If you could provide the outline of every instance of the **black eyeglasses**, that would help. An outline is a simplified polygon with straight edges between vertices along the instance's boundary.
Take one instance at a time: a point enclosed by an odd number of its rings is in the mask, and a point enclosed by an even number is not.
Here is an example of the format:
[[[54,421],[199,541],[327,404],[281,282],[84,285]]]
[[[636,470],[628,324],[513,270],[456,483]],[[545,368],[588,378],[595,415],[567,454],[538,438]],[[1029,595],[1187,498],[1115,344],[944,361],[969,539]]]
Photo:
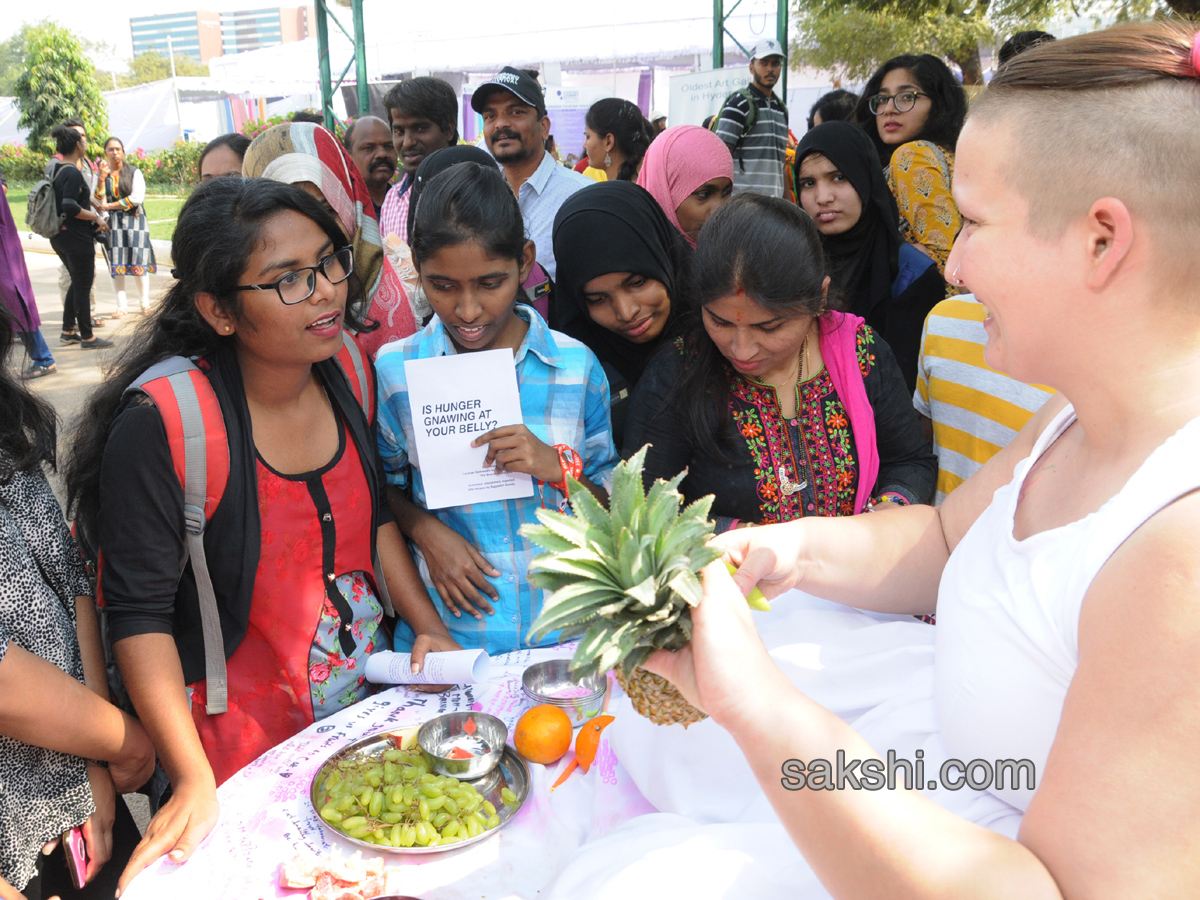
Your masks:
[[[238,285],[236,290],[275,290],[285,305],[293,305],[303,302],[311,297],[315,291],[316,283],[316,274],[319,270],[330,284],[335,285],[345,281],[353,271],[353,250],[348,245],[321,260],[314,266],[301,268],[290,272],[270,283],[253,285]]]
[[[930,97],[926,93],[915,91],[903,91],[894,95],[876,94],[869,98],[868,107],[871,113],[877,116],[881,114],[890,100],[897,112],[902,113],[910,111],[915,107],[918,97]]]

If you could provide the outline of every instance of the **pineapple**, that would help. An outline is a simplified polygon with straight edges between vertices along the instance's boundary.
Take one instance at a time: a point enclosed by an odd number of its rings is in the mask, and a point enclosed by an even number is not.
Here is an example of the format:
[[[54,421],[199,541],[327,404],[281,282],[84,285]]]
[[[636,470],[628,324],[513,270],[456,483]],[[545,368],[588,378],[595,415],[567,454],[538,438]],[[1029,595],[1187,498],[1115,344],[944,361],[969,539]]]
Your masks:
[[[671,683],[639,667],[656,649],[680,650],[691,641],[691,609],[701,601],[702,593],[698,573],[722,553],[706,544],[714,529],[707,516],[714,497],[706,496],[679,511],[683,499],[677,488],[685,472],[668,481],[658,480],[646,494],[642,476],[646,446],[630,459],[615,466],[610,509],[606,511],[591,493],[576,483],[569,485],[573,517],[554,511],[538,510],[539,525],[524,525],[520,533],[545,550],[529,566],[529,581],[549,594],[531,632],[532,641],[561,628],[563,641],[581,637],[571,668],[576,677],[597,674],[612,669],[637,711],[657,724],[692,724],[706,715],[688,703]]]

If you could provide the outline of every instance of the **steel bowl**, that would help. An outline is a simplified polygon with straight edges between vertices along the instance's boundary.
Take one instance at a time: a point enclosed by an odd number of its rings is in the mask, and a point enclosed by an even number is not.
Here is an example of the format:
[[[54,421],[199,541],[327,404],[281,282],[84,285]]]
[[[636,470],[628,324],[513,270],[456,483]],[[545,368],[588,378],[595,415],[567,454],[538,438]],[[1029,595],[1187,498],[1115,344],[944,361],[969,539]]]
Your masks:
[[[452,776],[461,780],[473,780],[487,775],[498,765],[504,753],[509,730],[502,720],[489,714],[471,711],[458,711],[441,715],[424,723],[418,732],[417,743],[431,770],[438,775]],[[469,759],[456,759],[448,756],[454,743],[473,740],[481,742],[487,748]],[[468,720],[474,721],[473,735],[467,725]]]
[[[590,676],[578,679],[573,678],[570,671],[570,659],[555,659],[537,663],[526,669],[522,677],[523,693],[534,704],[545,704],[555,706],[564,710],[575,726],[581,725],[599,713],[602,707],[607,681],[604,675]],[[578,693],[582,689],[588,693]]]

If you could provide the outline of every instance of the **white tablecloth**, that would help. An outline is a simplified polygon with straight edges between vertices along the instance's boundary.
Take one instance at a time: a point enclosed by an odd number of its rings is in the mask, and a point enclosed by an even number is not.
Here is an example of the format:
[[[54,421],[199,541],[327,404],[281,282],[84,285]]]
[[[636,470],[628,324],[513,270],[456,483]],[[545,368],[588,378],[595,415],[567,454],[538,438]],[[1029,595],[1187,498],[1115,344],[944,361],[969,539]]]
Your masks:
[[[300,897],[278,887],[278,866],[301,848],[322,855],[337,847],[347,856],[357,847],[333,836],[319,823],[308,798],[311,779],[324,760],[341,747],[370,734],[420,723],[442,712],[468,708],[497,715],[512,729],[529,704],[521,691],[521,675],[529,665],[547,659],[570,656],[570,649],[557,648],[516,652],[493,658],[491,681],[485,685],[466,686],[441,694],[423,694],[403,688],[392,688],[313,725],[245,768],[218,789],[221,821],[189,861],[180,866],[161,859],[135,879],[122,897],[131,900]],[[403,893],[431,900],[533,898],[580,845],[601,837],[633,817],[654,811],[617,761],[607,741],[602,739],[595,763],[588,774],[578,770],[551,796],[549,788],[571,755],[551,767],[530,764],[531,794],[515,818],[495,835],[470,847],[429,855],[381,854],[391,866],[404,866]]]

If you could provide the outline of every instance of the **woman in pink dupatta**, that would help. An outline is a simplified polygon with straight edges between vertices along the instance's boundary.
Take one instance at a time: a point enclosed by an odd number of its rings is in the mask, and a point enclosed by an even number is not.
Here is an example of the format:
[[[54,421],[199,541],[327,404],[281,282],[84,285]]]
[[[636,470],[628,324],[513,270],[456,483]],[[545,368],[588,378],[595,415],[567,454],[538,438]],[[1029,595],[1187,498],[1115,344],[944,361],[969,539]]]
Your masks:
[[[366,185],[348,153],[329,131],[313,123],[287,123],[272,127],[253,140],[242,163],[245,177],[263,177],[300,186],[324,201],[353,242],[355,272],[364,287],[368,319],[379,324],[377,329],[359,334],[356,339],[363,350],[374,357],[382,346],[414,333],[418,327],[410,302],[399,277],[384,253],[378,224]]]
[[[707,220],[732,195],[733,162],[728,148],[713,132],[696,126],[687,125],[668,128],[655,139],[646,153],[637,182],[652,194],[673,226],[681,232],[694,249],[700,230]]]
[[[742,524],[776,523],[808,516],[849,516],[888,504],[905,505],[930,502],[938,468],[890,349],[861,318],[837,310],[815,224],[801,209],[784,200],[749,194],[736,197],[714,214],[700,236],[693,262],[699,314],[683,338],[662,350],[646,368],[633,394],[622,449],[626,457],[648,442],[645,472],[647,483],[688,470],[680,489],[688,502],[713,493],[712,515],[721,531]]]

